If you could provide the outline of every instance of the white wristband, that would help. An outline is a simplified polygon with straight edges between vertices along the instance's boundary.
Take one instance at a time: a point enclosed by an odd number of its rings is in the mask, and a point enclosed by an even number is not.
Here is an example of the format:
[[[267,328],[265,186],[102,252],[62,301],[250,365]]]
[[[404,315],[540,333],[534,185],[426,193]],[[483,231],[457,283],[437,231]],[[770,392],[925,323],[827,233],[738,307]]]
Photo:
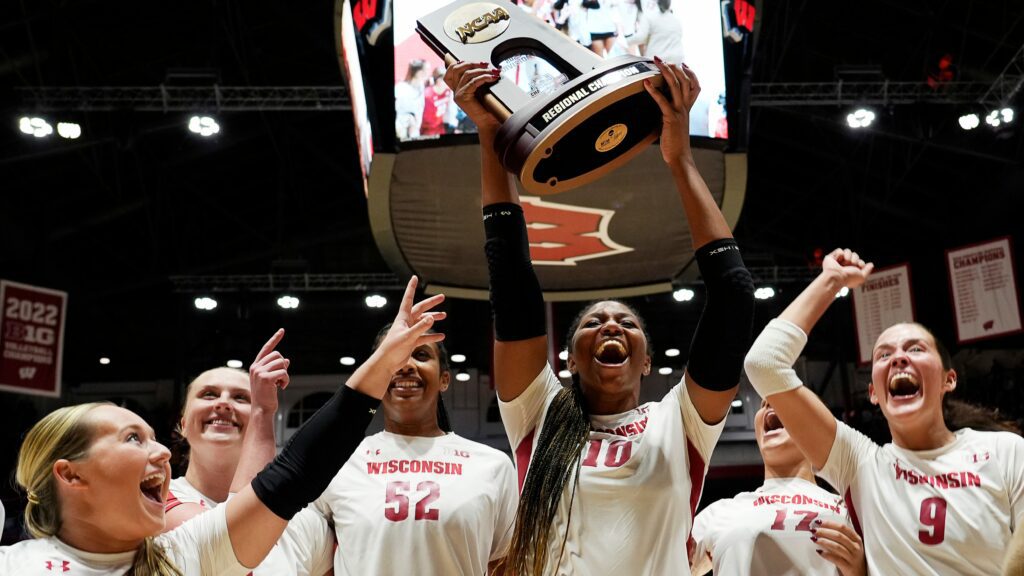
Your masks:
[[[745,359],[744,365],[747,376],[756,391],[763,397],[792,390],[804,385],[792,368],[807,342],[807,336],[801,328],[790,322],[776,318],[769,323],[755,341]]]

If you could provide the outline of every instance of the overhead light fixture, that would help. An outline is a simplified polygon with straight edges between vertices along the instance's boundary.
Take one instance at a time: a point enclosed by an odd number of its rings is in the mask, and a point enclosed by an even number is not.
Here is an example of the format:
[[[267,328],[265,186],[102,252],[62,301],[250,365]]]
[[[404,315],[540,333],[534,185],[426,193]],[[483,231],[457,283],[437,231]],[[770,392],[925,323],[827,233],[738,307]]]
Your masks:
[[[461,363],[466,361],[466,356],[463,354],[452,354],[450,358],[451,362],[454,363]]]
[[[567,350],[563,350],[559,352],[558,356],[560,360],[565,361],[567,360],[568,356],[568,352]]]
[[[695,292],[692,290],[686,288],[682,288],[674,291],[672,295],[675,300],[679,302],[685,302],[690,301],[694,298]]]
[[[102,365],[109,365],[111,362],[110,358],[106,357],[103,357],[99,358],[99,363]]]
[[[675,348],[670,348],[666,350],[665,349],[664,355],[667,357],[676,357],[680,355],[680,350]]]
[[[299,305],[299,299],[296,297],[288,295],[284,295],[277,299],[277,304],[284,309],[296,309]]]
[[[199,310],[210,311],[214,310],[218,306],[218,302],[214,298],[210,297],[197,297],[194,301],[195,308]]]
[[[1013,122],[1015,115],[1014,109],[1008,107],[1003,109],[993,110],[985,117],[986,123],[994,128],[1003,124],[1007,124]]]
[[[19,121],[19,128],[21,132],[38,138],[42,138],[48,136],[53,133],[53,128],[45,119],[37,117],[21,117]]]
[[[959,126],[964,130],[971,130],[978,127],[980,124],[980,119],[977,113],[970,113],[960,116],[958,120]]]
[[[849,288],[844,286],[836,293],[835,298],[842,298],[847,297],[850,291]]]
[[[191,117],[189,121],[188,128],[190,131],[204,137],[209,137],[219,133],[220,127],[213,117],[205,116],[200,116],[196,115]]]
[[[744,405],[743,404],[742,400],[738,399],[736,399],[732,401],[731,406],[734,408],[740,408]]]
[[[673,369],[670,367],[662,367],[657,371],[662,375],[670,375],[673,373]]]
[[[470,374],[466,372],[460,372],[456,374],[456,380],[462,382],[469,381],[471,378]]]
[[[243,364],[243,362],[239,360],[235,359],[232,359],[227,361],[226,365],[230,368],[238,369],[242,368]]]
[[[80,124],[69,122],[59,122],[57,125],[57,131],[58,135],[66,139],[76,139],[80,137],[82,132]]]
[[[355,358],[349,356],[345,356],[340,358],[340,364],[346,366],[351,366],[355,364],[356,362]]]
[[[862,108],[855,110],[846,117],[848,125],[852,128],[856,129],[865,128],[872,124],[876,117],[875,113],[871,110]]]
[[[365,303],[367,307],[372,308],[383,308],[387,304],[387,300],[384,296],[377,294],[373,294],[365,297]]]
[[[760,287],[755,290],[754,295],[755,298],[761,300],[766,300],[771,298],[775,296],[775,290],[771,287]]]
[[[558,376],[563,379],[567,379],[571,378],[571,373],[568,369],[564,369],[559,371]]]

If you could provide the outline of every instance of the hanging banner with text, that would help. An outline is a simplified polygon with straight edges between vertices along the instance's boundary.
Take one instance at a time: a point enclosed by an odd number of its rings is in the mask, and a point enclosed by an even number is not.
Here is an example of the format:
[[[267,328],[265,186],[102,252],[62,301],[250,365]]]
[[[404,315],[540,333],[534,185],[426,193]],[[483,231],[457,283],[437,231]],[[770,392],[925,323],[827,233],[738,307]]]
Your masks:
[[[0,280],[0,386],[0,390],[29,394],[59,397],[61,390],[61,366],[67,294],[64,292]]]
[[[891,325],[903,322],[914,322],[913,302],[911,294],[909,266],[904,264],[874,271],[863,285],[853,290],[853,305],[857,336],[859,362],[863,364],[870,363],[874,344],[880,334]]]
[[[957,332],[958,342],[963,343],[1021,332],[1022,324],[1014,272],[1014,265],[1009,237],[947,251],[947,261]]]

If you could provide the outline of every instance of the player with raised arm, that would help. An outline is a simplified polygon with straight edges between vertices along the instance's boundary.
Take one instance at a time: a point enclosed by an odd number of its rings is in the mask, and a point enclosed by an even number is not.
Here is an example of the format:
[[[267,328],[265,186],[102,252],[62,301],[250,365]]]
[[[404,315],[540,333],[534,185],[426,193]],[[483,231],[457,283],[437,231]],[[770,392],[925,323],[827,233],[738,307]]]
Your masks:
[[[863,576],[866,572],[862,540],[851,526],[843,499],[817,485],[811,465],[799,450],[769,403],[763,400],[754,418],[755,437],[764,462],[764,484],[756,490],[714,502],[696,516],[692,533],[696,547],[691,559],[693,573],[700,575],[712,570],[716,574],[771,574],[775,576],[834,576],[837,572],[843,576]]]
[[[639,405],[640,382],[650,372],[651,356],[643,322],[632,308],[619,301],[600,301],[585,308],[570,330],[568,364],[574,384],[563,387],[547,363],[548,340],[541,289],[531,264],[524,217],[514,186],[495,155],[493,143],[499,124],[473,96],[479,88],[498,79],[500,73],[484,63],[457,63],[446,71],[446,83],[456,88],[456,101],[479,127],[482,162],[482,203],[495,330],[494,376],[502,417],[515,457],[522,492],[507,566],[513,574],[688,574],[687,541],[708,461],[737,388],[742,357],[749,343],[753,309],[753,284],[726,223],[695,165],[689,145],[689,111],[700,90],[692,71],[656,61],[666,81],[668,97],[647,83],[646,88],[662,111],[661,153],[672,175],[689,222],[697,259],[707,287],[708,300],[690,350],[690,360],[684,379],[659,402]]]
[[[943,418],[943,397],[955,389],[958,379],[949,357],[931,332],[919,324],[901,322],[883,331],[874,344],[869,392],[871,402],[879,406],[888,424],[893,442],[880,446],[834,417],[821,400],[801,384],[792,367],[805,345],[808,334],[842,287],[855,288],[865,282],[873,267],[850,250],[837,249],[824,259],[822,273],[759,335],[744,365],[752,385],[769,401],[797,445],[823,477],[843,494],[863,539],[870,574],[999,574],[1007,545],[1024,518],[1024,438],[1008,432],[980,432],[967,428],[952,432]]]
[[[26,434],[19,455],[15,480],[27,493],[25,525],[34,538],[0,549],[0,574],[49,576],[55,573],[96,576],[242,575],[261,562],[279,539],[290,518],[321,493],[360,442],[388,384],[380,375],[392,373],[415,347],[444,337],[425,333],[445,313],[429,311],[444,299],[440,294],[412,306],[403,305],[394,326],[379,348],[295,435],[281,453],[247,485],[225,504],[198,516],[169,532],[160,535],[165,523],[164,507],[170,478],[169,451],[155,439],[152,429],[135,413],[110,404],[84,404],[61,408],[47,415]],[[247,466],[248,451],[244,449],[239,466]],[[415,291],[415,278],[407,288],[407,295]]]
[[[165,505],[166,521],[164,532],[172,530],[196,515],[216,508],[248,483],[275,455],[274,420],[278,404],[277,390],[287,388],[289,361],[276,348],[285,335],[283,329],[277,331],[258,353],[247,374],[231,368],[216,368],[203,372],[188,387],[179,427],[181,436],[188,444],[188,466],[185,475],[172,479]],[[331,571],[334,548],[334,537],[327,523],[315,510],[305,508],[289,521],[288,528],[263,562],[252,571],[255,576],[284,574],[319,576]],[[249,459],[245,467],[239,465],[244,442],[248,442]]]

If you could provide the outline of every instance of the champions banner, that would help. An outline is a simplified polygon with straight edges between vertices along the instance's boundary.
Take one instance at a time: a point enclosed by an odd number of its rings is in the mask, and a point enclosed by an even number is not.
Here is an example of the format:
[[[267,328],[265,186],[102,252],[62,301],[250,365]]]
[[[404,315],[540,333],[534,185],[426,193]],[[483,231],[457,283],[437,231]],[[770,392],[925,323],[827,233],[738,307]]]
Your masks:
[[[853,306],[857,334],[858,356],[860,364],[867,364],[871,362],[874,343],[883,330],[894,324],[904,322],[914,322],[913,302],[911,292],[909,266],[905,264],[874,271],[861,286],[853,290]]]
[[[1022,326],[1017,289],[1015,283],[1014,266],[1009,238],[1004,238],[947,251],[947,263],[957,331],[958,342],[963,343],[1021,332]]]
[[[0,386],[0,390],[28,394],[59,397],[61,392],[61,367],[67,294],[64,292],[0,280]]]

